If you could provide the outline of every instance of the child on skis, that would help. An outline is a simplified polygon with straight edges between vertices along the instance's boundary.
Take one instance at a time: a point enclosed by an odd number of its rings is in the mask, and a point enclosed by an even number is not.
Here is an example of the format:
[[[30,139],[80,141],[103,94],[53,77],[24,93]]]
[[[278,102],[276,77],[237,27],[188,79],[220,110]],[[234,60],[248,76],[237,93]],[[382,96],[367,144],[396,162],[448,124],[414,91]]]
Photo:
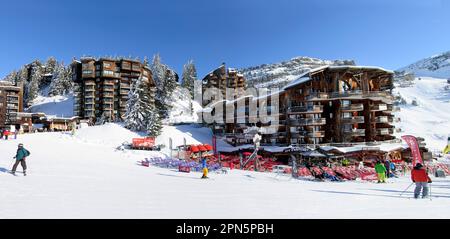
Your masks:
[[[386,171],[387,171],[385,166],[384,165],[381,161],[377,161],[377,164],[375,166],[375,170],[378,176],[378,183],[386,183]]]
[[[30,154],[30,152],[24,148],[23,144],[19,144],[16,154],[17,155],[13,158],[17,160],[16,161],[12,169],[11,173],[14,175],[19,164],[20,163],[23,169],[23,173],[25,177],[26,175],[26,171],[27,167],[26,162],[26,156],[27,158]]]
[[[207,179],[208,177],[208,170],[207,163],[207,159],[206,157],[202,157],[202,162],[203,174],[202,179]]]

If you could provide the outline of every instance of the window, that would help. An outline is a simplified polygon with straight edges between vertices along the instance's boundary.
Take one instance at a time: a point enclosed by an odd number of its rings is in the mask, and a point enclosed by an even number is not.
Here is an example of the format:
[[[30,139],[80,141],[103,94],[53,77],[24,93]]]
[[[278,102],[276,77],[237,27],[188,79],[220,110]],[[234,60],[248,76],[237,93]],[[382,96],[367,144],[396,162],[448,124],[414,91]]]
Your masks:
[[[110,68],[111,67],[111,63],[105,63],[102,65],[106,68]]]
[[[85,70],[84,69],[83,74],[89,75],[87,74],[91,74],[94,72],[91,70]]]
[[[105,70],[104,72],[103,70],[103,75],[113,76],[114,74],[114,72],[109,70]]]

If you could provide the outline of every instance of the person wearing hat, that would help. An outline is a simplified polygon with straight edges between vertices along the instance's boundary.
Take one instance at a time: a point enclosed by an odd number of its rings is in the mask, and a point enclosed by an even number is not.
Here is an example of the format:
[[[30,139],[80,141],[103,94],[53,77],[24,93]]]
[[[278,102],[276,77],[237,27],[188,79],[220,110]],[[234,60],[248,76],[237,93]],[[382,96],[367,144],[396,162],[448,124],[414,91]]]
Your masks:
[[[25,149],[23,144],[19,144],[16,155],[14,158],[16,161],[11,172],[14,176],[19,163],[20,163],[23,169],[23,173],[25,177],[26,175],[26,168],[27,170],[26,161],[26,156],[27,158],[30,154],[30,152],[29,151]]]
[[[421,191],[422,193],[422,198],[426,198],[428,196],[429,188],[429,183],[432,183],[432,181],[428,175],[422,164],[418,163],[411,172],[411,177],[412,181],[416,184],[416,187],[414,192],[414,196],[417,200],[419,198]]]

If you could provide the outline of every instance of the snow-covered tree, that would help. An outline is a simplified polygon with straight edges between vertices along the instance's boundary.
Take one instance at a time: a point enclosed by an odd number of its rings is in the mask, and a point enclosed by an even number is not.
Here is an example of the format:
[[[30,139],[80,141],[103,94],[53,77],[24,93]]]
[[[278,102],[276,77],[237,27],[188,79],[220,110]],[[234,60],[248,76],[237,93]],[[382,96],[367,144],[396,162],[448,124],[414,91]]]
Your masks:
[[[68,93],[72,90],[73,90],[73,84],[71,78],[71,71],[70,67],[66,68],[62,63],[58,64],[54,67],[54,71],[52,73],[52,78],[49,91],[49,96],[62,95],[64,95]]]
[[[128,129],[135,131],[146,131],[149,135],[154,136],[158,136],[161,132],[162,125],[160,116],[154,104],[151,103],[150,92],[148,85],[149,83],[140,78],[135,82],[133,83],[131,89],[129,93],[129,98],[127,104],[127,111],[125,117],[125,124]]]
[[[171,69],[166,65],[162,63],[159,54],[156,54],[153,59],[152,63],[151,68],[153,74],[153,78],[155,82],[157,88],[156,97],[155,102],[156,100],[156,106],[162,117],[166,118],[171,107],[172,94],[174,90],[177,86],[178,79],[178,75]]]
[[[26,105],[28,106],[31,105],[32,101],[37,97],[39,93],[39,89],[43,76],[43,68],[41,63],[37,60],[37,61],[33,62],[31,66],[31,73],[30,80],[26,86],[25,89],[25,97],[24,95]]]
[[[189,60],[187,64],[185,64],[183,68],[182,81],[183,79],[182,86],[187,89],[188,89],[191,94],[191,98],[193,98],[194,94],[194,84],[197,79],[197,71],[194,62],[191,60]]]
[[[156,108],[157,107],[153,104],[151,104],[150,108],[150,112],[147,119],[147,129],[146,129],[149,136],[155,136],[155,137],[160,135],[162,131],[162,123],[160,115]]]

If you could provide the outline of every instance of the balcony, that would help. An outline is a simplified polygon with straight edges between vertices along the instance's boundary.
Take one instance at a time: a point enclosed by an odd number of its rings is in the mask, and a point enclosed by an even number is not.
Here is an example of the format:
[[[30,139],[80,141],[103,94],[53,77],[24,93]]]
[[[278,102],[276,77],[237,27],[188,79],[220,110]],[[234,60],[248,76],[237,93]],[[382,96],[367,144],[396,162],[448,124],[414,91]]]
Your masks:
[[[364,129],[346,129],[345,128],[344,133],[353,137],[365,137],[366,133],[366,130]]]
[[[353,117],[348,117],[350,118],[345,117],[341,118],[342,123],[345,124],[360,124],[365,122],[364,117],[365,116],[355,116]]]
[[[359,112],[364,110],[364,105],[362,104],[351,104],[350,105],[342,106],[341,109],[343,112]]]
[[[388,102],[390,103],[394,101],[394,97],[388,92],[378,91],[367,92],[357,91],[350,91],[348,92],[343,92],[321,93],[312,93],[307,97],[306,98],[307,101],[321,101],[335,99],[370,99],[379,101]]]
[[[83,90],[86,92],[94,92],[95,90],[95,88],[93,87],[87,87]]]
[[[120,88],[123,89],[131,89],[131,86],[127,84],[120,84]]]
[[[394,118],[391,116],[379,116],[377,117],[376,117],[372,119],[372,123],[394,123]]]
[[[401,111],[400,107],[391,105],[389,105],[388,104],[387,109],[386,111],[391,112],[399,112]]]
[[[392,128],[380,128],[376,130],[378,136],[379,135],[390,135],[394,134],[394,129]]]
[[[324,107],[321,105],[316,105],[312,106],[295,106],[291,107],[288,109],[288,113],[293,114],[299,113],[312,114],[318,114],[323,113]]]
[[[374,105],[370,107],[370,109],[372,112],[383,111],[387,111],[388,109],[388,105],[386,104],[376,104],[378,105]]]
[[[120,95],[128,95],[130,91],[128,90],[121,90],[120,93]]]
[[[295,126],[316,126],[325,125],[326,123],[326,119],[324,118],[319,118],[315,119],[311,118],[303,118],[301,119],[290,119],[289,121],[290,125]]]

